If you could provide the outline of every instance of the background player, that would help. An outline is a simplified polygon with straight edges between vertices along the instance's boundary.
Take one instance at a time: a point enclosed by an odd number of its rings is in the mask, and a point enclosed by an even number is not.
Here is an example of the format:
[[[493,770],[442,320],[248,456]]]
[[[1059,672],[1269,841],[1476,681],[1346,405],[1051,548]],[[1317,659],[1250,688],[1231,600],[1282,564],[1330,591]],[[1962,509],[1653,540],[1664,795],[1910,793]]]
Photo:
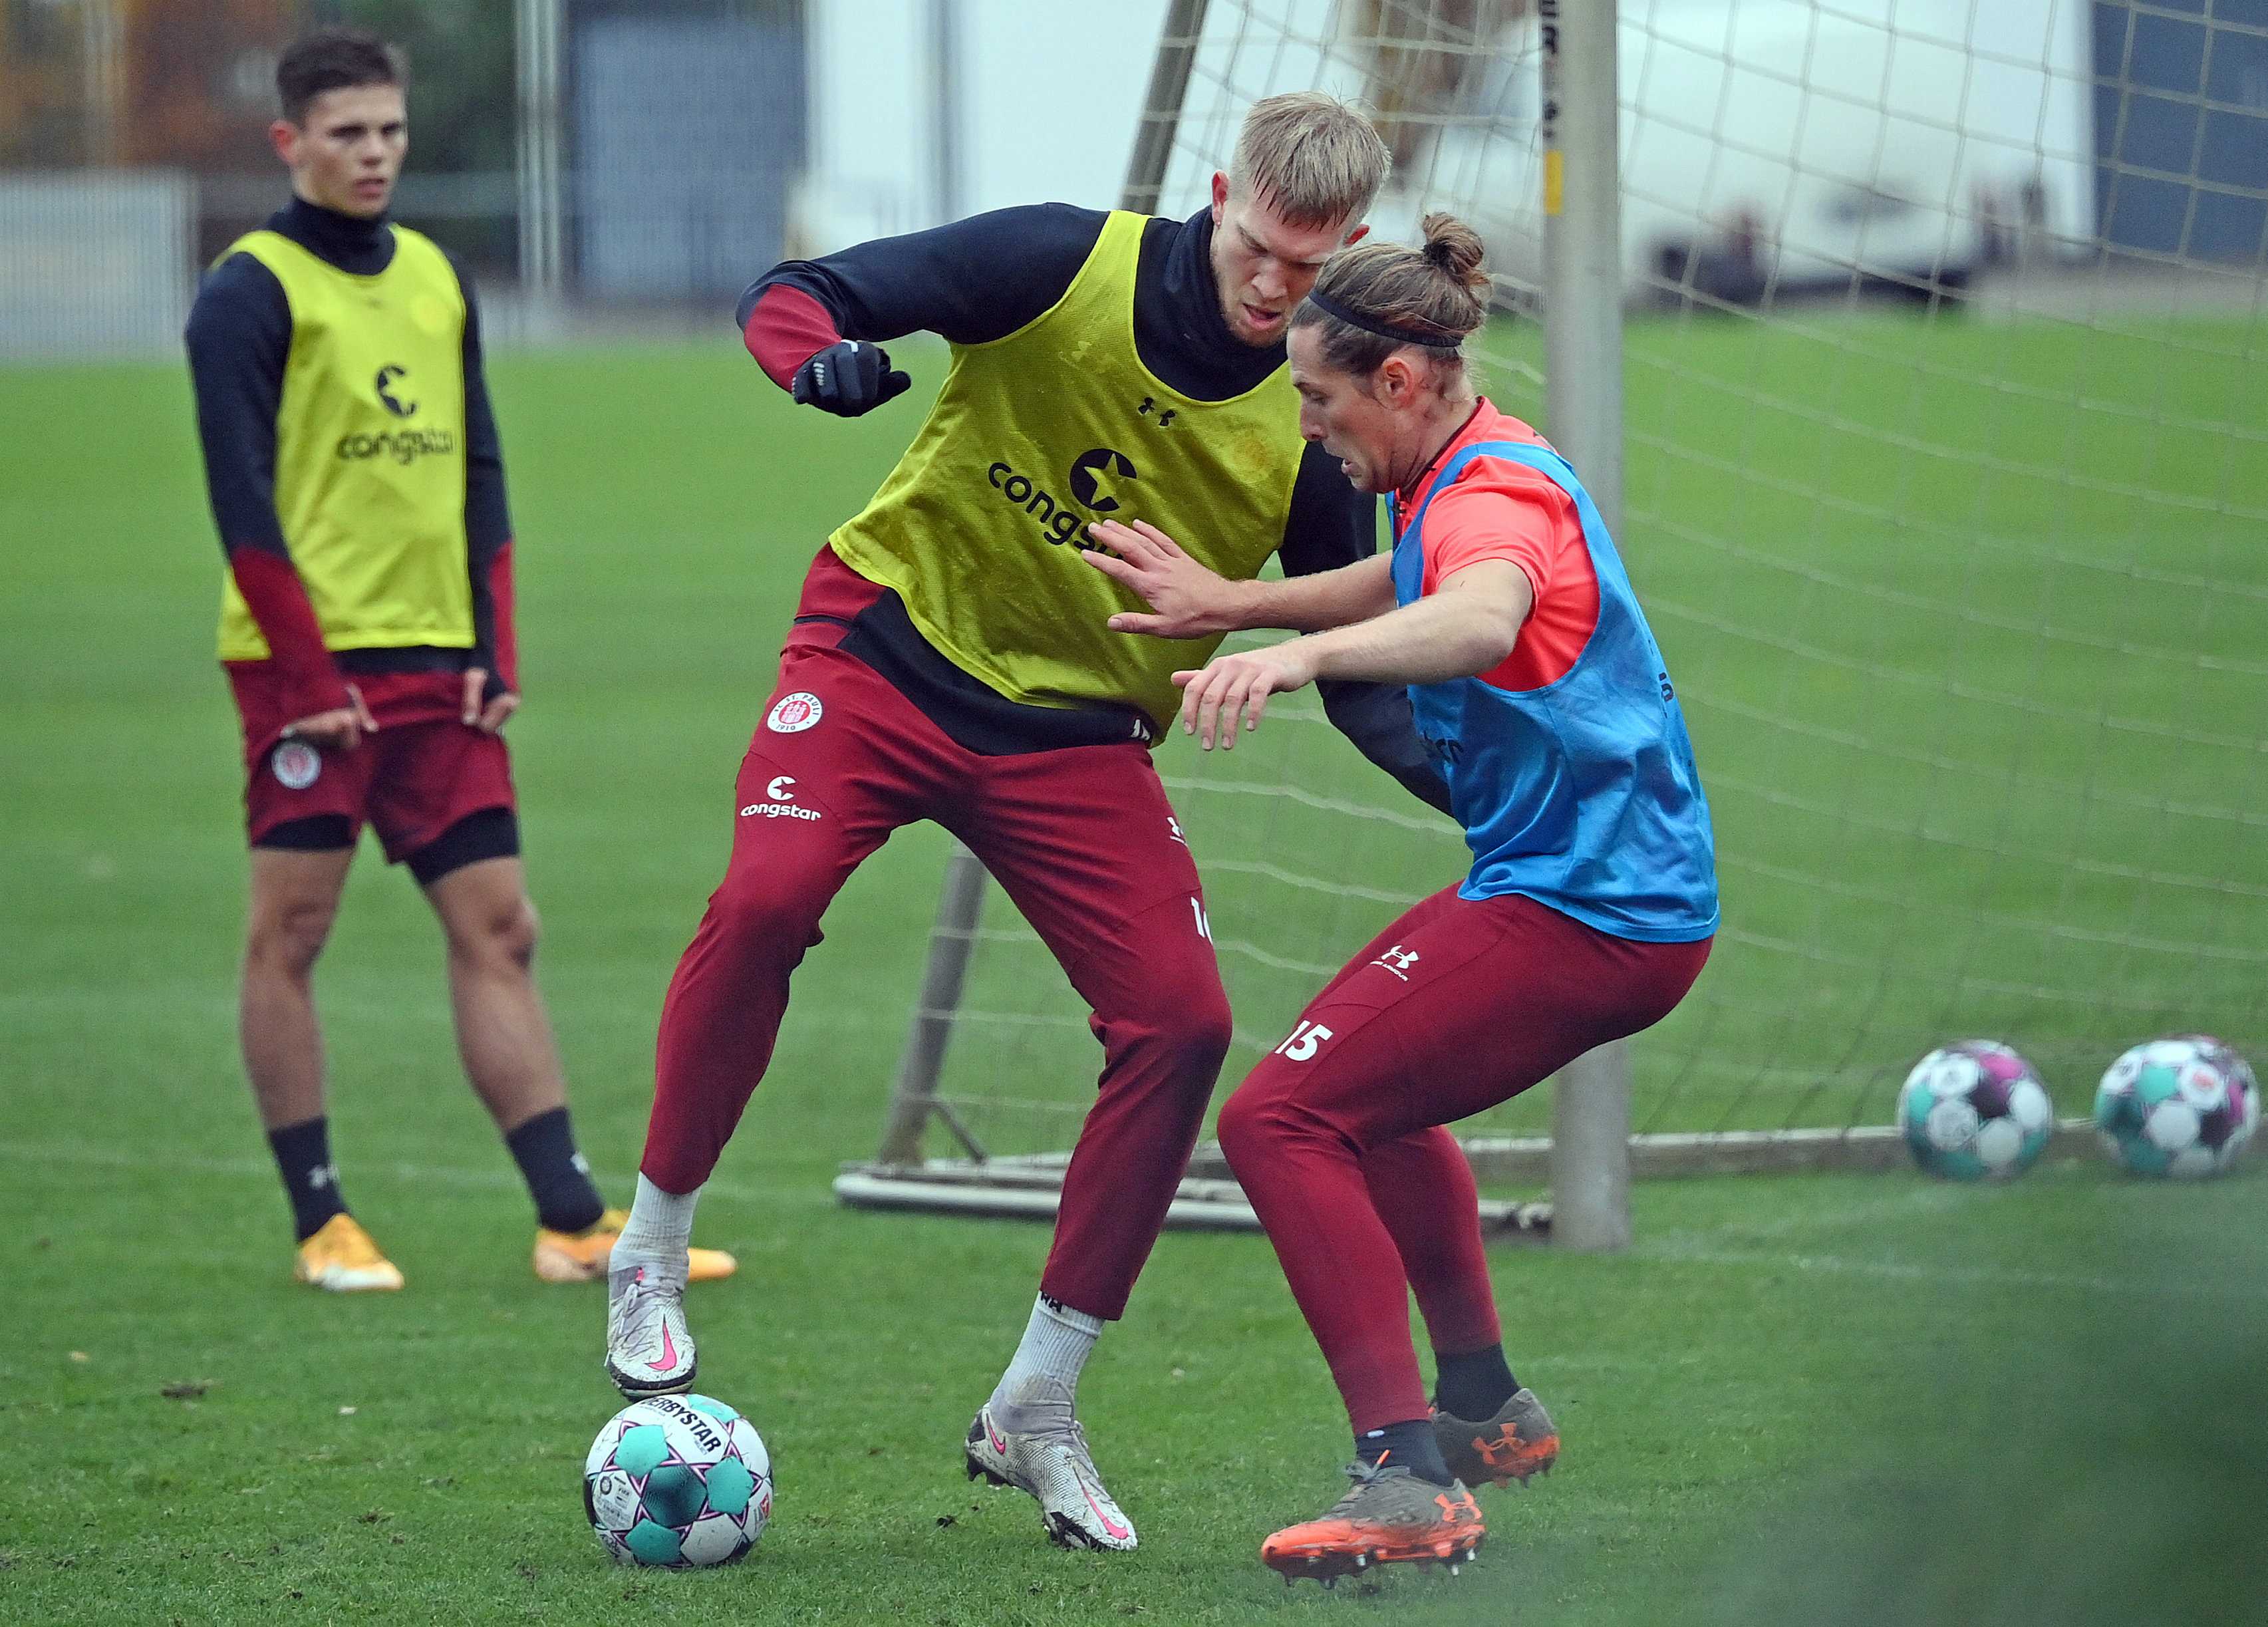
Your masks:
[[[1182,672],[1184,722],[1210,748],[1258,724],[1270,695],[1327,677],[1406,681],[1476,860],[1468,879],[1416,906],[1351,960],[1223,1108],[1218,1131],[1344,1395],[1357,1438],[1353,1490],[1322,1518],[1271,1535],[1262,1557],[1285,1574],[1330,1578],[1373,1561],[1469,1557],[1483,1525],[1463,1481],[1524,1479],[1558,1451],[1550,1417],[1506,1366],[1481,1240],[1470,1167],[1444,1126],[1511,1098],[1594,1047],[1653,1025],[1676,1005],[1704,965],[1719,917],[1708,811],[1667,672],[1602,522],[1568,465],[1528,427],[1474,395],[1459,342],[1487,317],[1480,239],[1450,216],[1426,218],[1424,250],[1367,245],[1336,256],[1292,320],[1291,359],[1306,434],[1339,459],[1354,487],[1389,495],[1396,540],[1393,556],[1278,585],[1223,581],[1154,527],[1103,523],[1090,564],[1142,594],[1155,613],[1113,617],[1112,627],[1174,638],[1277,626],[1309,635]],[[1409,1334],[1407,1292],[1414,1290],[1437,1354],[1438,1393],[1429,1410]]]
[[[468,1074],[522,1170],[540,1217],[533,1265],[547,1281],[590,1280],[601,1274],[624,1215],[607,1211],[574,1142],[554,1041],[530,971],[537,921],[526,893],[503,726],[516,710],[510,523],[470,286],[436,245],[384,217],[407,145],[403,68],[398,53],[371,33],[334,26],[302,37],[280,59],[275,147],[292,174],[293,201],[225,254],[200,291],[186,334],[213,512],[229,563],[219,647],[243,721],[252,865],[240,1027],[247,1072],[295,1213],[299,1279],[335,1291],[400,1288],[403,1278],[347,1211],[328,1145],[322,1052],[310,984],[364,821],[423,888],[444,929],[456,1034]],[[691,1268],[704,1277],[730,1271],[731,1257],[703,1250]]]
[[[865,412],[908,387],[873,342],[929,329],[954,345],[952,373],[915,443],[864,512],[836,532],[811,566],[776,690],[740,773],[733,858],[673,982],[660,1022],[656,1097],[636,1201],[612,1273],[608,1368],[630,1395],[687,1388],[696,1366],[674,1275],[698,1195],[770,1059],[792,974],[846,876],[899,825],[932,818],[971,846],[1042,936],[1088,1004],[1106,1056],[1098,1093],[1066,1175],[1056,1236],[1023,1343],[966,1439],[967,1466],[1038,1498],[1049,1535],[1067,1544],[1130,1550],[1136,1533],[1100,1482],[1073,1413],[1077,1376],[1105,1321],[1119,1317],[1185,1167],[1231,1031],[1194,864],[1148,755],[1179,700],[1168,674],[1211,648],[1110,634],[1104,616],[1138,603],[1077,562],[1091,519],[1133,513],[1219,538],[1208,559],[1229,577],[1254,575],[1273,551],[1293,573],[1333,568],[1374,551],[1374,504],[1351,492],[1333,461],[1303,446],[1282,342],[1290,313],[1329,254],[1353,238],[1388,164],[1384,145],[1359,114],[1325,96],[1299,93],[1257,104],[1207,208],[1183,223],[1052,204],[1011,210],[773,269],[750,289],[739,314],[750,353],[795,400],[848,416]],[[1336,718],[1415,790],[1440,800],[1397,691],[1346,688],[1328,697]]]

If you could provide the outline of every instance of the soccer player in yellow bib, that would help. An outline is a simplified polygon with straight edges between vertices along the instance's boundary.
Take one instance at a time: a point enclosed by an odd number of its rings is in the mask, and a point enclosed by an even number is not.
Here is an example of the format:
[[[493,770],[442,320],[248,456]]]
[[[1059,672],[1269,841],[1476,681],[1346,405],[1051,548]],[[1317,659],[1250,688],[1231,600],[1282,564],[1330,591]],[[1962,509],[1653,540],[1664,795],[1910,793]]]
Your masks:
[[[899,825],[932,819],[968,843],[1054,953],[1091,1010],[1104,1056],[1099,1089],[1066,1175],[1053,1244],[1021,1345],[965,1436],[967,1469],[1033,1494],[1049,1536],[1066,1545],[1131,1550],[1135,1527],[1103,1486],[1075,1416],[1075,1382],[1105,1321],[1120,1317],[1185,1167],[1232,1033],[1195,862],[1151,762],[1151,745],[1179,703],[1171,673],[1202,662],[1216,641],[1125,637],[1105,622],[1141,604],[1082,560],[1094,520],[1182,515],[1222,576],[1252,578],[1273,553],[1296,575],[1346,565],[1374,550],[1374,505],[1303,443],[1283,343],[1289,316],[1329,254],[1355,239],[1389,160],[1368,121],[1331,98],[1306,92],[1256,105],[1208,207],[1184,222],[1055,204],[1014,209],[773,269],[750,289],[739,316],[750,353],[795,400],[847,417],[883,404],[908,384],[874,342],[926,329],[952,343],[952,372],[909,450],[872,501],[817,551],[773,694],[739,776],[732,861],[673,983],[660,1022],[656,1095],[637,1196],[611,1274],[608,1369],[627,1395],[689,1387],[696,1364],[675,1273],[697,1196],[769,1061],[793,972],[843,879]],[[1398,690],[1351,685],[1325,696],[1336,721],[1416,792],[1446,806]]]
[[[575,1145],[554,1041],[530,972],[537,922],[526,894],[503,726],[518,706],[511,593],[512,532],[469,285],[432,241],[384,217],[407,144],[403,74],[399,54],[367,31],[335,26],[304,36],[280,60],[275,146],[292,174],[293,202],[222,256],[200,291],[186,333],[212,507],[228,561],[218,649],[242,717],[252,865],[239,1032],[254,1095],[295,1214],[299,1280],[333,1292],[399,1289],[403,1277],[346,1209],[329,1147],[322,1050],[310,983],[364,823],[373,826],[390,861],[406,863],[440,919],[460,1049],[471,1080],[522,1170],[539,1215],[533,1266],[546,1281],[592,1281],[602,1274],[626,1215],[606,1208]],[[700,1277],[729,1273],[731,1256],[701,1250],[682,1268]]]

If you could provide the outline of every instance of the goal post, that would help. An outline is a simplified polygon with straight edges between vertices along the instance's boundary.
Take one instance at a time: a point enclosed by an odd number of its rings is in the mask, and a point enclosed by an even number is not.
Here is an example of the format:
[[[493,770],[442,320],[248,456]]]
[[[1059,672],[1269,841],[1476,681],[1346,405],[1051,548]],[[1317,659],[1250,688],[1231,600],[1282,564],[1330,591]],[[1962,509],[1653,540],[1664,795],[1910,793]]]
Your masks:
[[[1537,0],[1542,26],[1544,395],[1547,431],[1594,499],[1611,536],[1622,538],[1623,423],[1622,283],[1616,5],[1580,0]],[[1628,1046],[1617,1041],[1580,1057],[1555,1079],[1550,1168],[1554,1245],[1585,1251],[1616,1250],[1629,1244],[1631,1079]]]

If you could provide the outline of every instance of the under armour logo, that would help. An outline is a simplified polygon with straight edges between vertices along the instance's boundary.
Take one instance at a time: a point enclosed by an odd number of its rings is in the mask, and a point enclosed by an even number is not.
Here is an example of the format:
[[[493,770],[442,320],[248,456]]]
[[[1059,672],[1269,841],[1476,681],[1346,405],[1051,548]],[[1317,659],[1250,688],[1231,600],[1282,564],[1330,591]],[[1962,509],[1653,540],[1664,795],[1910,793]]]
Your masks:
[[[1396,944],[1370,963],[1380,967],[1405,982],[1409,981],[1408,969],[1421,957],[1418,952],[1404,950]]]
[[[338,1172],[335,1164],[328,1164],[313,1167],[308,1173],[307,1182],[311,1189],[320,1191],[328,1187],[335,1188],[339,1178]]]
[[[571,1156],[570,1164],[578,1173],[586,1176],[590,1174],[590,1166],[585,1157],[578,1151]]]
[[[1158,427],[1167,427],[1177,415],[1177,409],[1167,409],[1158,411],[1156,420]],[[1157,407],[1153,397],[1145,396],[1138,409],[1138,416],[1147,416]]]

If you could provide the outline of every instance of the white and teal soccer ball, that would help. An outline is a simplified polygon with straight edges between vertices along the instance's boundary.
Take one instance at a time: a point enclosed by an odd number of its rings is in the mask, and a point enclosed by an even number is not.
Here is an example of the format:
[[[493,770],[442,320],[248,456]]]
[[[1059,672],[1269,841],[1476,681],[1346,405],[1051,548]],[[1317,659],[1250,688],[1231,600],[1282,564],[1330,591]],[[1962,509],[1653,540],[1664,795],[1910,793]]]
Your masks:
[[[2096,1093],[2094,1121],[2106,1152],[2131,1173],[2142,1175],[2195,1179],[2216,1174],[2228,1167],[2254,1134],[2261,1115],[2259,1088],[2250,1066],[2235,1051],[2209,1035],[2184,1034],[2149,1042],[2125,1051],[2105,1073]]]
[[[2013,1179],[2030,1167],[2046,1146],[2054,1129],[2053,1104],[2034,1070],[2017,1051],[1995,1041],[1961,1041],[1929,1052],[1910,1071],[1897,1099],[1897,1121],[1909,1151],[1923,1171],[1950,1180]]]
[[[754,1426],[728,1405],[701,1395],[651,1397],[626,1407],[601,1429],[586,1458],[584,1496],[586,1513],[600,1542],[619,1562],[685,1570],[729,1564],[746,1554],[763,1531],[772,1510],[773,1489],[768,1450]]]

